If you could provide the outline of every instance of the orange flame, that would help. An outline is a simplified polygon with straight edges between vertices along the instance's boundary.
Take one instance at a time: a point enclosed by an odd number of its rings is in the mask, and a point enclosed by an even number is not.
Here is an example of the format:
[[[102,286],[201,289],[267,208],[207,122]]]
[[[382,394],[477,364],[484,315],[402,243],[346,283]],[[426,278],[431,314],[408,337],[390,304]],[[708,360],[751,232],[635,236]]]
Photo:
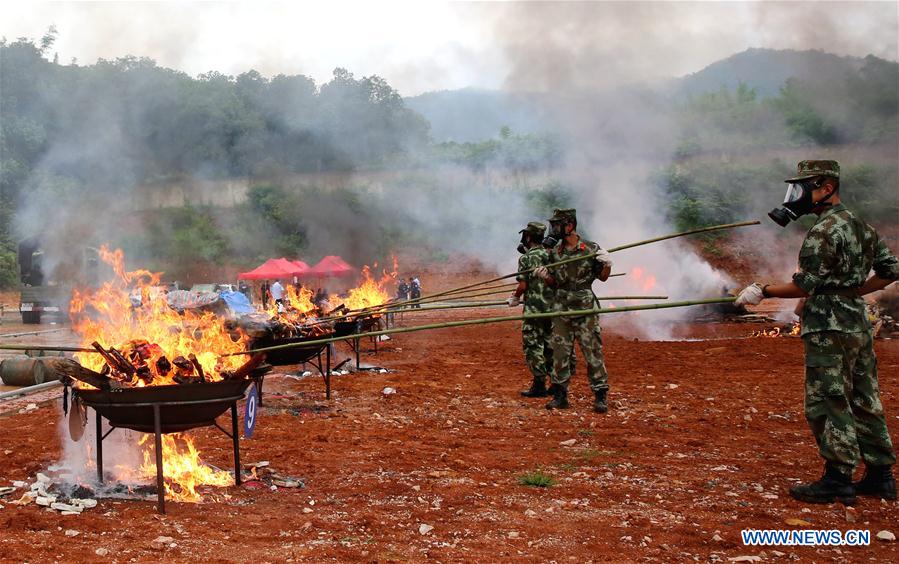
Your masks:
[[[174,384],[179,369],[173,367],[168,373],[156,368],[161,360],[173,361],[179,356],[186,359],[194,354],[208,381],[221,380],[220,371],[237,369],[244,361],[238,357],[219,357],[223,353],[244,351],[248,339],[246,335],[238,334],[235,339],[222,320],[210,312],[195,313],[187,310],[182,315],[170,308],[164,294],[157,289],[161,274],[144,270],[126,271],[124,267],[124,255],[121,250],[111,251],[103,245],[99,253],[102,260],[112,266],[116,277],[95,290],[74,290],[69,312],[73,329],[80,337],[82,346],[90,348],[94,340],[106,348],[115,347],[137,365],[149,368],[150,379],[136,381],[137,386]],[[86,368],[100,372],[106,363],[101,355],[90,353],[76,353],[76,359]],[[133,307],[129,295],[133,291],[140,292],[141,306]]]
[[[397,258],[393,257],[393,272],[383,271],[380,280],[375,280],[371,275],[372,268],[377,268],[377,262],[371,266],[363,266],[361,274],[363,278],[357,287],[350,289],[346,298],[342,299],[337,298],[332,302],[332,306],[337,307],[343,305],[350,310],[357,310],[381,305],[389,301],[390,297],[387,286],[396,282],[398,267]]]
[[[179,433],[162,435],[164,485],[167,497],[182,502],[200,502],[203,498],[197,491],[197,487],[201,485],[228,486],[235,481],[230,473],[205,465],[199,458],[199,453],[190,438]],[[155,478],[156,474],[155,456],[153,450],[152,435],[146,434],[139,439],[139,444],[144,447],[143,456],[143,463],[140,468],[142,478]]]
[[[657,281],[655,276],[650,274],[645,275],[643,267],[634,267],[631,272],[631,279],[635,281],[643,291],[649,291],[656,287]]]

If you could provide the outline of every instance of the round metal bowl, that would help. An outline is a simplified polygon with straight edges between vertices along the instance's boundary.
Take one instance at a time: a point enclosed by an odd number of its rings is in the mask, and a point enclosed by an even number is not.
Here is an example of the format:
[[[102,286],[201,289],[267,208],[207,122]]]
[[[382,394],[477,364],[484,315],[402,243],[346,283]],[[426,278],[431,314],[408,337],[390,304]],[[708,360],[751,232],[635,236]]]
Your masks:
[[[162,433],[180,432],[194,428],[212,425],[217,417],[224,413],[234,402],[243,398],[246,390],[253,380],[249,379],[239,379],[207,383],[129,388],[107,391],[78,389],[74,392],[83,402],[108,420],[111,426],[131,429],[142,432],[154,433],[154,404],[159,406]]]

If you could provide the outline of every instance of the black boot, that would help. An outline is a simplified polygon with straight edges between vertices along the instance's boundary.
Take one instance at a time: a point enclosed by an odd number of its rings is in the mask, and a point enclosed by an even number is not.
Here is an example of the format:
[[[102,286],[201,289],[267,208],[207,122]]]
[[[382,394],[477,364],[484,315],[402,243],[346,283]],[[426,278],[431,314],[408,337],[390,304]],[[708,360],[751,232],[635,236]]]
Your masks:
[[[546,397],[550,395],[545,385],[544,378],[542,377],[534,377],[534,379],[530,389],[521,392],[521,396],[532,398],[539,397]]]
[[[861,480],[853,484],[858,495],[869,496],[890,500],[897,500],[897,495],[896,482],[893,476],[892,470],[892,466],[887,465],[881,466],[866,466],[865,474]]]
[[[594,412],[599,413],[606,413],[608,410],[606,398],[607,394],[607,390],[603,389],[595,392],[595,400],[593,406]]]
[[[843,474],[827,462],[822,478],[814,482],[790,487],[790,495],[798,500],[810,503],[819,503],[824,504],[838,501],[846,505],[852,505],[856,502],[855,490],[851,481],[851,477]]]
[[[553,397],[545,406],[545,408],[550,410],[555,409],[565,409],[569,407],[569,403],[567,397],[567,389],[561,385],[553,384],[550,390]]]

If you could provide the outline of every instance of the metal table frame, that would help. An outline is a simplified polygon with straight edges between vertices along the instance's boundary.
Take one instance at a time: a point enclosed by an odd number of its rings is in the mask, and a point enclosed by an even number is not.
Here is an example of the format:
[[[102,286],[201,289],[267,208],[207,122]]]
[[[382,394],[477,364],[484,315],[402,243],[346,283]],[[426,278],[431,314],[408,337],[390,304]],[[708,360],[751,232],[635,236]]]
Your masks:
[[[241,475],[238,426],[237,402],[245,397],[245,393],[237,396],[204,400],[176,401],[133,403],[104,403],[103,406],[120,407],[152,407],[154,416],[154,428],[157,483],[157,512],[165,515],[165,493],[161,434],[169,434],[162,431],[162,407],[171,406],[179,406],[230,402],[230,407],[232,424],[230,433],[219,425],[217,421],[213,420],[212,424],[232,440],[234,457],[234,467],[235,485],[241,485]],[[97,472],[100,484],[104,483],[103,470],[103,458],[102,441],[117,428],[110,420],[110,429],[104,434],[102,430],[102,416],[95,410],[96,418]],[[85,406],[92,407],[90,403],[85,402]]]

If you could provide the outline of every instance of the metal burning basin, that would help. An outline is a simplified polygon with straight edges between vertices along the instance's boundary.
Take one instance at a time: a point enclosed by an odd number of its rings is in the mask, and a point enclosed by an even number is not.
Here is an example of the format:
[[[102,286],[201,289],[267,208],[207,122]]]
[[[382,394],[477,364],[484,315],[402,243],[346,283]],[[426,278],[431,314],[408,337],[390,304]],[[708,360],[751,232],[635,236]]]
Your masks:
[[[86,405],[108,420],[110,426],[150,433],[155,432],[154,405],[158,407],[161,433],[172,433],[215,424],[215,419],[226,412],[234,402],[242,399],[252,380],[242,379],[238,380],[225,380],[217,382],[103,390],[75,389],[74,394]]]

